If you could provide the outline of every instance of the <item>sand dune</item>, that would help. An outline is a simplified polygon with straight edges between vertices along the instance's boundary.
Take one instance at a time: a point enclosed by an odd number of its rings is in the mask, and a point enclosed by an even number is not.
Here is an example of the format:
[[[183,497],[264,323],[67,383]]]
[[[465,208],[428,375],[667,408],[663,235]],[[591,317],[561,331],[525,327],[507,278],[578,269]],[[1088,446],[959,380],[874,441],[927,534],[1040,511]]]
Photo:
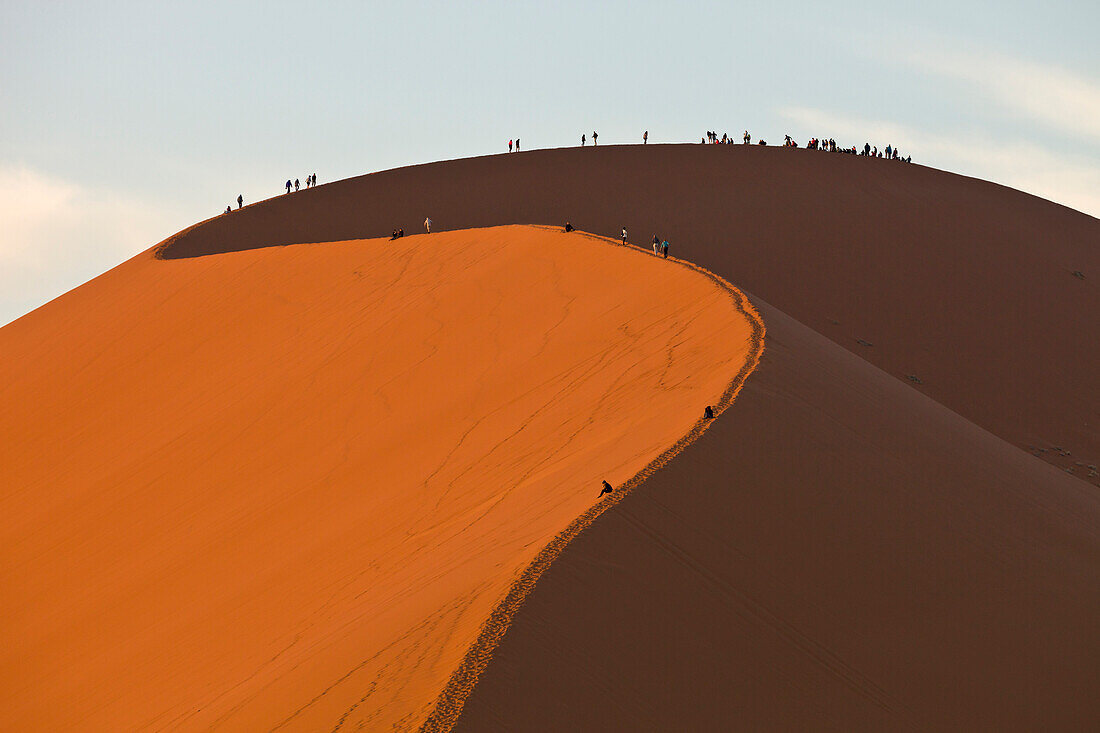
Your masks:
[[[601,480],[622,484],[701,423],[703,405],[717,403],[749,355],[751,326],[721,285],[688,267],[576,234],[510,227],[405,238],[288,246],[172,262],[143,254],[0,331],[0,379],[0,468],[2,659],[0,727],[10,730],[260,729],[411,728],[418,725],[511,581],[555,534],[596,503]]]
[[[427,729],[496,730],[1077,730],[1097,728],[1100,648],[1100,475],[1088,466],[1100,463],[1100,343],[1093,335],[1100,320],[1100,220],[1003,187],[918,166],[802,150],[687,145],[555,150],[446,162],[370,175],[272,199],[198,225],[161,243],[165,263],[140,258],[104,278],[141,275],[117,306],[90,297],[98,280],[0,331],[0,349],[19,343],[30,364],[72,364],[75,375],[112,368],[94,349],[152,338],[153,327],[133,305],[181,297],[204,312],[199,333],[131,361],[209,365],[227,346],[208,342],[214,324],[275,318],[271,344],[290,342],[296,303],[273,294],[225,312],[226,278],[191,294],[223,261],[263,263],[262,278],[290,277],[281,257],[298,264],[315,243],[376,237],[431,216],[442,229],[570,221],[580,228],[614,237],[624,224],[637,242],[659,232],[679,254],[743,288],[768,324],[767,350],[733,406],[708,431],[567,544],[517,606],[502,605],[508,632],[463,650],[492,609],[491,593],[424,600],[424,625],[395,646],[382,676],[404,692],[380,696],[355,649],[379,646],[362,617],[321,610],[345,624],[308,648],[300,639],[250,640],[288,680],[286,689],[249,677],[206,710],[179,720],[200,727],[216,720],[259,726],[301,678],[334,679],[291,724],[381,728],[383,719],[412,727],[432,710]],[[223,404],[258,367],[287,361],[273,345],[233,343],[238,377],[198,408],[168,386],[195,375],[155,374],[116,421],[140,407],[172,414],[235,415]],[[292,444],[275,440],[250,448],[274,465],[340,465],[341,456],[322,454],[363,417],[353,411],[339,428],[317,416]],[[259,667],[243,655],[212,653],[202,669],[174,672],[185,687],[213,692]],[[152,486],[169,479],[140,473],[146,459],[119,467],[117,446],[91,441],[82,460],[99,471],[131,472]],[[45,400],[41,409],[11,419],[0,438],[14,437],[34,456],[52,441],[13,426],[63,414],[59,403]],[[331,526],[352,535],[358,521],[334,507],[304,528],[289,522],[279,534],[312,541]],[[29,664],[5,706],[24,716],[33,686],[54,677]],[[271,516],[287,519],[319,489],[296,490],[303,476],[291,475]],[[40,500],[12,527],[31,543],[58,506]],[[318,379],[296,404],[301,415],[347,395]],[[17,615],[9,635],[24,653],[51,624]],[[254,618],[263,585],[242,588],[230,629]],[[219,572],[226,581],[276,567],[258,552]],[[213,535],[240,526],[255,495],[243,490]],[[514,539],[510,577],[518,577],[538,546]],[[73,436],[63,436],[43,463],[62,475]],[[134,541],[160,559],[167,522]],[[155,265],[183,265],[191,281],[149,279]],[[145,560],[110,570],[140,589],[138,570],[162,567]],[[415,508],[374,507],[378,521],[413,521]],[[124,706],[113,699],[82,702],[104,721]],[[582,514],[588,494],[568,511],[542,507],[548,522]],[[95,688],[67,670],[55,689]],[[50,589],[32,585],[47,574],[11,576],[48,600]],[[28,374],[5,361],[0,390]],[[108,641],[72,632],[87,652],[109,647]],[[351,577],[361,558],[351,556],[327,577]],[[168,449],[185,456],[199,426]],[[349,368],[339,386],[375,379]],[[461,533],[465,517],[426,531]],[[332,549],[320,546],[299,567],[312,567]],[[347,590],[303,588],[344,602]],[[181,311],[174,326],[184,332],[195,316]],[[95,424],[76,434],[92,440],[106,428]],[[126,681],[165,671],[139,667]],[[177,601],[168,585],[153,604]],[[162,638],[159,627],[141,629],[143,639]],[[193,505],[181,500],[176,512],[193,518]],[[444,639],[429,650],[409,639]],[[56,368],[49,394],[65,388]],[[230,636],[214,629],[212,651]],[[164,695],[164,675],[149,687]]]

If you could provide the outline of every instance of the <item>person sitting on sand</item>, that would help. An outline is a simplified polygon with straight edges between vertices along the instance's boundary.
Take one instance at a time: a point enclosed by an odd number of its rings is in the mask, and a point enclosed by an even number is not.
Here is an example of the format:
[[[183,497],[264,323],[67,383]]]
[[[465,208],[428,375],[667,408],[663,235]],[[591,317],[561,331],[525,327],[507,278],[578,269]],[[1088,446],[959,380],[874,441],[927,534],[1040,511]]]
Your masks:
[[[299,179],[295,179],[294,182],[294,188],[295,192],[299,191],[299,185],[300,187]]]
[[[231,205],[229,205],[226,210],[225,213],[228,214],[232,212],[232,210]]]
[[[397,236],[398,238],[402,238],[404,236],[404,232],[403,228],[399,228],[397,231]]]
[[[704,414],[704,419],[710,420],[714,418],[714,413],[712,407],[708,405],[705,407]]]
[[[516,152],[519,152],[520,148],[520,139],[516,137],[515,142],[515,148]]]
[[[567,221],[563,230],[567,233],[574,231],[574,227],[572,226],[570,222]]]
[[[432,220],[431,219],[426,217],[424,221],[424,225],[427,233],[431,233]]]
[[[392,232],[391,240],[389,241],[395,241],[398,237],[398,230],[394,229]]]
[[[602,497],[605,494],[613,493],[613,487],[604,479],[601,491],[598,497]]]

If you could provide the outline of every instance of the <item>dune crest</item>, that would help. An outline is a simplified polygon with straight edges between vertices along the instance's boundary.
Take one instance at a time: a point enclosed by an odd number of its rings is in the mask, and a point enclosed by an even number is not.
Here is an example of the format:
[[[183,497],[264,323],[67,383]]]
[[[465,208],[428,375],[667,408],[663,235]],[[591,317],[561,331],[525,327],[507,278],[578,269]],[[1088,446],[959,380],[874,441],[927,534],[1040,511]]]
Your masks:
[[[699,271],[580,235],[528,227],[504,227],[410,237],[267,248],[179,260],[160,260],[148,252],[0,330],[0,352],[20,356],[0,363],[0,395],[7,408],[0,420],[0,537],[6,560],[0,579],[3,727],[17,729],[279,729],[418,727],[470,647],[490,612],[550,540],[598,503],[600,481],[624,484],[701,426],[704,405],[729,403],[731,377],[747,374],[759,353],[759,333],[724,285]]]

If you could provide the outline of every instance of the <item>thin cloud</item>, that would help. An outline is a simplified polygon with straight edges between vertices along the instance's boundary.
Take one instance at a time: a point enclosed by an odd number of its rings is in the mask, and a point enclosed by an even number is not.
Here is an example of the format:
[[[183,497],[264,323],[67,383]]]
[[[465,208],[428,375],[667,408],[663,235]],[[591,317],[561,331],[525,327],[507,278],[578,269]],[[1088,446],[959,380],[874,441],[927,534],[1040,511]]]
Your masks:
[[[154,244],[166,236],[165,225],[171,218],[167,212],[133,196],[106,190],[94,190],[18,165],[0,165],[0,180],[6,181],[5,195],[0,201],[0,325],[5,324]]]
[[[1100,216],[1100,168],[1081,160],[1055,152],[1030,142],[1000,142],[982,137],[941,136],[887,121],[864,119],[810,108],[792,107],[780,111],[784,118],[814,133],[828,134],[844,145],[861,145],[867,140],[881,149],[889,144],[898,146],[904,155],[912,155],[916,161],[999,183],[1040,196],[1095,216]]]
[[[938,49],[912,51],[906,55],[908,63],[918,69],[971,85],[980,93],[1015,114],[1046,126],[1095,143],[1100,142],[1100,82],[1059,66],[1017,59],[991,52],[957,52]]]

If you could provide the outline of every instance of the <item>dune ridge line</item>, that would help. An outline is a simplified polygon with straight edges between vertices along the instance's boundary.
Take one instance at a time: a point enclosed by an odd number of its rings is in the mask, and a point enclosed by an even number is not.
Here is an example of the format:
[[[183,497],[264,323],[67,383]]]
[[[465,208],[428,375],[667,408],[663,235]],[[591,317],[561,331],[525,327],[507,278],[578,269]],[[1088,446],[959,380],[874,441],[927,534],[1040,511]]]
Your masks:
[[[718,403],[713,406],[714,419],[700,418],[687,433],[609,495],[576,518],[541,550],[515,581],[484,623],[477,637],[434,704],[431,712],[419,729],[419,733],[446,733],[452,730],[461,715],[465,703],[491,659],[494,651],[504,637],[514,617],[533,589],[541,576],[574,538],[590,526],[604,513],[621,502],[648,477],[663,467],[706,432],[712,422],[732,405],[749,375],[755,370],[763,353],[766,329],[762,318],[744,293],[723,278],[693,263],[670,256],[670,261],[693,270],[708,278],[729,295],[736,308],[751,323],[750,352],[739,371],[728,384]],[[617,247],[622,246],[618,240],[577,230],[570,233],[586,237]],[[653,256],[647,249],[634,245],[627,245],[630,249],[647,256]],[[542,225],[530,225],[536,228],[558,231],[561,227]]]

